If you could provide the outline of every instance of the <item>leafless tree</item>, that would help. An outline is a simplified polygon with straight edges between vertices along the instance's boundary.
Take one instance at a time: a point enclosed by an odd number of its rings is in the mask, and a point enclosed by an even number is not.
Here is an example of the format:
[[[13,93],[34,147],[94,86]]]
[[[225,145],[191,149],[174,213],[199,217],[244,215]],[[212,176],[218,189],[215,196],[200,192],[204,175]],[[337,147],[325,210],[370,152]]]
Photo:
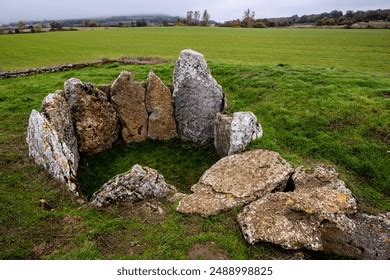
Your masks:
[[[202,18],[202,25],[207,26],[209,22],[210,18],[210,15],[207,10],[204,10]]]
[[[194,15],[193,11],[188,11],[187,13],[186,22],[187,20],[187,25],[192,25],[193,21],[193,15]]]
[[[199,11],[195,11],[194,14],[194,23],[195,25],[199,25],[200,21],[200,13]]]

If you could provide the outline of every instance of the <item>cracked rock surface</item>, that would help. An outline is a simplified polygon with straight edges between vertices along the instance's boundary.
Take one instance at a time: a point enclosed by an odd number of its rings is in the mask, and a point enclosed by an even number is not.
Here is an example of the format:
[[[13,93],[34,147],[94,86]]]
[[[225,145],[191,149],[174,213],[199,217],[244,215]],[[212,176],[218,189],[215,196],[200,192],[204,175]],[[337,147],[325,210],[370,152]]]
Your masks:
[[[71,116],[70,108],[68,104],[65,99],[63,91],[57,91],[54,93],[52,93],[45,97],[42,104],[42,113],[50,123],[53,128],[57,133],[60,141],[64,142],[71,151],[75,160],[71,161],[73,166],[72,166],[75,171],[78,169],[79,156],[78,145],[76,136]]]
[[[265,150],[252,150],[244,153],[223,158],[215,164],[203,174],[198,183],[191,187],[193,194],[188,195],[181,200],[178,206],[177,210],[182,213],[189,214],[198,214],[205,217],[219,213],[241,205],[249,203],[265,195],[274,191],[283,190],[286,186],[288,180],[293,172],[293,168],[278,153]]]
[[[148,167],[143,167],[139,165],[134,165],[130,171],[116,176],[103,185],[101,189],[94,194],[91,200],[91,204],[98,207],[102,207],[117,202],[136,202],[150,198],[165,198],[169,195],[176,193],[176,188],[170,185],[165,182],[164,177],[155,170]]]
[[[145,104],[146,93],[144,87],[140,84],[134,81],[130,72],[122,71],[118,78],[113,82],[111,89],[111,97],[114,107],[118,113],[118,115],[122,124],[122,137],[125,143],[145,141],[147,137],[148,116]]]
[[[176,63],[173,80],[174,86],[173,98],[175,109],[175,116],[177,124],[178,134],[182,140],[191,141],[202,145],[212,141],[214,137],[214,122],[216,114],[223,111],[225,105],[224,94],[221,87],[212,76],[203,55],[192,50],[183,50],[180,54],[179,58]]]
[[[219,113],[216,116],[214,131],[214,145],[218,154],[221,156],[227,156],[245,151],[248,144],[253,141],[262,137],[263,133],[261,125],[257,123],[257,117],[251,112],[235,112],[232,117]]]
[[[271,193],[256,201],[244,207],[237,219],[244,236],[248,243],[253,244],[260,241],[273,243],[288,249],[309,249],[317,251],[326,251],[355,258],[372,258],[385,256],[383,248],[388,248],[387,240],[389,229],[389,219],[384,217],[374,217],[358,213],[356,201],[351,192],[339,178],[338,173],[331,167],[317,166],[313,171],[309,172],[302,167],[298,167],[292,178],[296,189],[292,192],[285,192]]]
[[[75,184],[75,179],[77,170],[78,158],[78,153],[76,156],[70,147],[59,138],[61,138],[55,129],[56,125],[52,125],[47,118],[43,114],[33,110],[30,116],[27,134],[27,141],[29,149],[29,156],[32,157],[37,164],[43,166],[53,177],[61,182],[66,183],[70,191],[71,191],[78,196],[77,188]]]
[[[172,97],[170,89],[151,71],[148,76],[148,83],[146,95],[146,108],[149,114],[148,121],[148,132],[147,134],[148,138],[156,140],[168,140],[177,137],[176,128],[176,124],[174,116],[174,111]]]
[[[109,101],[107,95],[92,85],[93,84],[83,83],[79,79],[71,78],[65,82],[65,98],[69,105],[77,137],[80,152],[93,153],[97,153],[109,149],[118,138],[119,123],[115,109]]]

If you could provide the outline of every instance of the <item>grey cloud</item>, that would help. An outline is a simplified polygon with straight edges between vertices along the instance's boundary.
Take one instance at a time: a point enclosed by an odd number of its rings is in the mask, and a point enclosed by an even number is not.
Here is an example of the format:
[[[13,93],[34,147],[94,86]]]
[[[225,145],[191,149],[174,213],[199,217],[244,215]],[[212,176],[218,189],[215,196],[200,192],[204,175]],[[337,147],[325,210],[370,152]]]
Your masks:
[[[317,13],[336,9],[345,11],[349,9],[356,10],[361,10],[382,8],[389,8],[389,4],[388,0],[287,0],[274,1],[266,0],[214,0],[216,1],[206,0],[191,1],[183,0],[168,0],[164,1],[150,0],[135,0],[95,0],[91,1],[83,0],[8,0],[0,0],[0,23],[7,23],[12,21],[75,18],[94,17],[120,15],[151,14],[163,14],[183,16],[187,10],[201,10],[208,9],[213,19],[218,21],[222,21],[237,18],[241,18],[244,10],[248,8],[256,12],[256,17],[264,17],[287,16],[298,14]]]

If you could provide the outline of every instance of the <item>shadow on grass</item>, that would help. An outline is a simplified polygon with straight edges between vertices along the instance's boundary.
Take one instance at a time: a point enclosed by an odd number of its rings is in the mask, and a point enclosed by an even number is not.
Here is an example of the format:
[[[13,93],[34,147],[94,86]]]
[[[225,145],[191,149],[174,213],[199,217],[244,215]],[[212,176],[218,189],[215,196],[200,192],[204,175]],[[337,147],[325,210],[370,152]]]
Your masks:
[[[81,155],[78,173],[78,180],[81,193],[89,198],[106,182],[116,175],[130,170],[133,165],[138,164],[156,169],[162,175],[168,183],[174,185],[179,191],[189,193],[191,187],[209,167],[213,165],[219,158],[212,146],[206,147],[201,147],[175,139],[167,142],[149,140],[141,143],[134,143],[126,145],[116,145],[111,149],[102,153],[94,155]]]

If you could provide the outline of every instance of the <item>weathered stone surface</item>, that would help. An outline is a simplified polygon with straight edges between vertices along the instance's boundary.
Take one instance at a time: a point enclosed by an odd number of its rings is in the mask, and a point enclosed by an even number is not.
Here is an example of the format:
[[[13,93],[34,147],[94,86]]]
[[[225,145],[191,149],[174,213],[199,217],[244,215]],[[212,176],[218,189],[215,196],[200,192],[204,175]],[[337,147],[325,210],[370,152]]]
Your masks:
[[[172,100],[172,96],[169,88],[165,86],[163,82],[151,71],[148,76],[148,83],[146,97],[146,108],[149,115],[148,124],[148,132],[147,134],[148,138],[158,140],[168,140],[176,137],[176,124],[174,116],[174,110]]]
[[[390,213],[383,214],[376,216],[372,216],[362,213],[358,213],[353,215],[349,215],[349,223],[352,223],[354,229],[350,231],[344,231],[329,222],[324,222],[321,228],[321,238],[324,252],[325,251],[357,259],[379,259],[386,260],[390,259]]]
[[[229,156],[224,158],[219,161],[203,174],[198,183],[192,187],[193,194],[187,196],[182,199],[179,204],[177,210],[182,213],[191,214],[198,214],[205,217],[225,211],[237,206],[249,203],[271,192],[284,189],[288,180],[293,172],[293,169],[278,153],[264,150],[253,150],[242,154]]]
[[[328,223],[342,232],[349,233],[355,231],[355,225],[345,214],[355,214],[357,210],[356,202],[351,193],[345,186],[344,182],[338,179],[338,175],[334,169],[319,166],[312,173],[308,173],[302,168],[298,168],[293,176],[294,183],[296,187],[295,192],[269,194],[245,207],[237,218],[245,238],[251,244],[261,241],[269,242],[280,245],[289,249],[300,249],[305,248],[313,250],[324,250],[322,239],[321,227],[324,223]]]
[[[63,91],[57,91],[53,94],[49,94],[43,101],[42,106],[42,112],[58,135],[60,141],[65,143],[71,151],[73,155],[72,168],[76,172],[78,168],[79,154],[77,140],[73,124],[69,105],[68,104],[65,99]]]
[[[29,156],[34,158],[35,162],[45,168],[53,177],[61,182],[66,183],[69,189],[78,196],[77,188],[75,184],[76,169],[78,157],[76,157],[66,143],[60,140],[58,133],[44,115],[34,110],[33,110],[30,116],[27,134],[27,141],[29,149]]]
[[[146,140],[147,134],[148,116],[145,105],[145,88],[141,85],[133,80],[131,73],[123,71],[111,86],[111,96],[112,102],[117,112],[122,124],[122,136],[125,143],[136,142],[140,142]]]
[[[110,96],[111,90],[111,86],[113,85],[109,84],[103,84],[105,85],[100,85],[96,87],[107,95],[105,96]]]
[[[214,145],[218,154],[221,156],[225,156],[243,152],[251,141],[261,138],[263,134],[262,127],[257,122],[256,116],[250,112],[235,112],[232,117],[219,113],[217,114],[215,122],[214,133]]]
[[[111,148],[112,144],[118,139],[119,128],[119,124],[116,112],[106,95],[91,84],[83,83],[77,79],[73,78],[65,81],[65,97],[70,107],[72,118],[75,128],[80,152],[93,153],[97,153],[105,150]]]
[[[192,50],[183,50],[180,54],[179,59],[177,60],[173,78],[174,86],[173,98],[175,107],[175,115],[179,137],[183,140],[190,141],[201,144],[205,144],[212,141],[214,134],[214,122],[217,113],[224,111],[224,95],[221,87],[211,75],[208,67],[203,55]]]
[[[92,205],[100,207],[109,205],[109,204],[117,202],[135,202],[150,198],[164,198],[177,191],[174,187],[166,183],[162,175],[159,174],[156,170],[146,167],[142,167],[138,165],[134,165],[130,171],[116,176],[103,185],[101,189],[93,195],[91,202]]]

